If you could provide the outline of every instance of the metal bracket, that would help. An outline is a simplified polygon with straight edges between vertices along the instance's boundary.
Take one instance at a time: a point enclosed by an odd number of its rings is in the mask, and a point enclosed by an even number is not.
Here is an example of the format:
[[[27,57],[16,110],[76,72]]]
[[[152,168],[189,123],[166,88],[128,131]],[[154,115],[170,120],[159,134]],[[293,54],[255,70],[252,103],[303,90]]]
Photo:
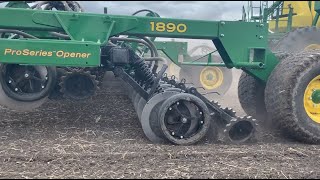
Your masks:
[[[225,123],[229,123],[232,120],[237,118],[231,116],[220,108],[220,107],[215,104],[212,103],[197,91],[196,88],[192,87],[191,87],[187,89],[187,92],[196,96],[202,100],[203,101],[204,101],[207,106],[211,111],[218,112],[218,113],[223,120],[227,122]]]
[[[120,77],[122,80],[126,82],[134,88],[140,96],[146,100],[148,100],[149,96],[149,94],[137,83],[136,82],[133,78],[129,75],[120,67],[116,67],[113,72],[114,72],[114,73],[116,77]]]
[[[163,75],[165,72],[168,66],[165,64],[164,64],[158,74],[155,80],[154,79],[154,83],[150,90],[148,99],[153,95],[156,90],[156,89],[158,86],[160,81],[163,76]]]

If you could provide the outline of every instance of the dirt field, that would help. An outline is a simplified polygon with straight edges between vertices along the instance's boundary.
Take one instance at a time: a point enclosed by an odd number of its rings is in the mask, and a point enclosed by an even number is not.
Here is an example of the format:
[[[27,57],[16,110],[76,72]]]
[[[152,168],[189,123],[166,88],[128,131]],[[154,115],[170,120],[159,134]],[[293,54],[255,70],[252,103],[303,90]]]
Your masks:
[[[268,133],[262,134],[260,139],[256,144],[242,145],[204,144],[193,146],[156,145],[149,142],[144,135],[130,101],[125,95],[118,82],[110,82],[106,79],[105,87],[94,99],[79,103],[61,102],[50,101],[40,109],[31,113],[13,113],[4,109],[0,109],[0,136],[1,140],[0,149],[0,178],[283,178],[320,178],[320,146],[300,144],[277,138]],[[236,73],[233,86],[221,103],[234,108],[239,116],[244,114],[238,102],[236,92],[238,73]]]

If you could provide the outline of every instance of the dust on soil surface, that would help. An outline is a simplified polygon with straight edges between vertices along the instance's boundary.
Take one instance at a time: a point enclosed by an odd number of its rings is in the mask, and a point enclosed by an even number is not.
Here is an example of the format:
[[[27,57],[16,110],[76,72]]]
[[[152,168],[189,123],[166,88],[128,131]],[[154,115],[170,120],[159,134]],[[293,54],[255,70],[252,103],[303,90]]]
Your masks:
[[[260,140],[256,144],[241,145],[203,144],[188,146],[159,145],[151,143],[144,135],[133,107],[120,83],[107,76],[105,82],[104,87],[93,99],[78,103],[55,101],[51,101],[42,106],[39,110],[29,113],[14,113],[4,109],[0,109],[0,136],[1,140],[0,149],[0,178],[319,178],[320,167],[319,146],[300,144],[296,142],[290,142],[275,138],[267,133],[262,135]],[[235,71],[234,83],[231,89],[221,101],[221,105],[227,105],[235,109],[238,115],[244,115],[237,98],[236,90],[239,73]]]

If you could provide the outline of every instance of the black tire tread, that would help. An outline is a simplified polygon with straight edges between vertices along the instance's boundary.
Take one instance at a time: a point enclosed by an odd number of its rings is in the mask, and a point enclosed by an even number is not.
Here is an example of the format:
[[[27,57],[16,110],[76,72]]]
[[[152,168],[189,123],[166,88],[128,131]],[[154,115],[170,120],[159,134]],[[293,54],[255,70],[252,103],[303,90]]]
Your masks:
[[[274,51],[293,52],[294,53],[302,52],[307,45],[317,43],[315,44],[320,44],[320,28],[316,27],[312,26],[314,27],[300,27],[291,31],[287,33],[277,42],[275,46],[271,47],[271,50]]]
[[[279,128],[293,137],[298,140],[308,143],[320,143],[320,136],[316,136],[306,129],[298,124],[297,120],[293,112],[292,98],[293,90],[292,86],[297,83],[302,72],[312,67],[315,63],[319,63],[318,59],[320,58],[320,53],[315,54],[315,51],[310,51],[297,54],[292,54],[280,62],[273,71],[270,76],[267,83],[265,91],[265,98],[266,108],[268,113],[272,119],[273,122],[278,124]],[[318,58],[314,58],[315,55]]]
[[[260,107],[264,108],[264,97],[258,96],[257,96],[259,92],[259,82],[253,77],[244,72],[242,72],[242,73],[239,80],[238,89],[238,96],[241,106],[248,116],[249,115],[250,115],[256,118],[257,118],[258,114],[257,113],[257,108],[261,108]],[[264,89],[263,87],[262,92]]]

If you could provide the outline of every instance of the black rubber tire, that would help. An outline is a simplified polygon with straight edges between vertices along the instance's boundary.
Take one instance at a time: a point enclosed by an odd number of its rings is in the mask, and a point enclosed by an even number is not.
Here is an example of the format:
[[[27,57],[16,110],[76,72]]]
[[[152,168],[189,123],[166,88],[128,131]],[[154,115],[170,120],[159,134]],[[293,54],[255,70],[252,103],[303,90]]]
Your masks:
[[[302,52],[305,48],[306,47],[311,44],[320,44],[320,28],[314,27],[301,27],[289,32],[279,40],[275,46],[270,49],[273,51],[281,51],[291,53],[295,53]]]
[[[244,72],[243,71],[239,79],[238,88],[238,98],[242,108],[245,112],[246,114],[251,116],[263,122],[263,125],[268,126],[272,128],[273,125],[268,123],[268,114],[266,110],[265,103],[265,91],[266,83],[263,82],[251,76]],[[278,58],[281,61],[289,55],[288,53],[279,52],[275,54]]]
[[[174,91],[166,91],[156,94],[148,100],[143,109],[140,120],[142,129],[145,135],[151,142],[156,143],[166,143],[168,142],[164,136],[162,134],[159,122],[159,109],[165,100],[179,93]]]
[[[272,72],[267,82],[265,92],[265,98],[266,108],[269,115],[273,122],[278,124],[284,135],[292,137],[297,140],[308,143],[320,143],[320,125],[312,120],[307,114],[304,108],[303,99],[305,89],[311,80],[320,74],[320,53],[316,53],[312,52],[305,52],[289,56],[280,62]]]
[[[265,106],[264,97],[265,87],[265,83],[262,82],[258,80],[244,72],[243,71],[239,79],[238,88],[238,95],[239,101],[243,110],[244,110],[246,114],[251,116],[257,119],[266,119],[267,115],[267,112]]]
[[[7,96],[5,92],[3,90],[1,84],[0,85],[0,106],[7,108],[11,111],[22,112],[30,112],[38,108],[48,101],[48,98],[46,97],[42,99],[35,101],[31,102],[27,102],[17,101]]]
[[[48,76],[48,82],[46,86],[41,92],[35,93],[26,94],[22,95],[18,95],[10,89],[7,85],[6,79],[4,76],[4,74],[6,70],[6,66],[11,65],[9,64],[3,64],[0,66],[1,70],[0,77],[0,82],[4,92],[5,92],[7,96],[17,101],[27,102],[31,102],[39,100],[47,97],[52,91],[55,87],[57,80],[57,74],[56,67],[48,66],[46,66],[47,71],[48,73],[47,78]]]
[[[211,125],[211,118],[210,113],[206,105],[202,100],[197,97],[193,95],[184,93],[180,93],[172,96],[163,102],[159,110],[160,114],[158,117],[159,117],[159,121],[161,129],[161,133],[162,133],[164,137],[172,143],[178,145],[190,145],[195,144],[199,142],[205,138]],[[177,139],[173,137],[172,136],[168,131],[165,124],[165,115],[167,111],[172,104],[178,102],[176,101],[183,100],[190,101],[197,105],[201,110],[203,114],[204,118],[204,122],[202,127],[200,131],[196,134],[188,138],[182,139]]]

